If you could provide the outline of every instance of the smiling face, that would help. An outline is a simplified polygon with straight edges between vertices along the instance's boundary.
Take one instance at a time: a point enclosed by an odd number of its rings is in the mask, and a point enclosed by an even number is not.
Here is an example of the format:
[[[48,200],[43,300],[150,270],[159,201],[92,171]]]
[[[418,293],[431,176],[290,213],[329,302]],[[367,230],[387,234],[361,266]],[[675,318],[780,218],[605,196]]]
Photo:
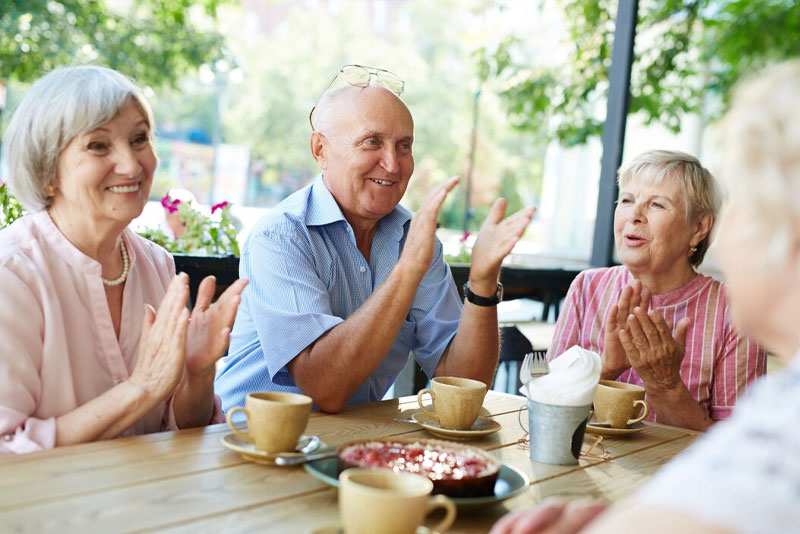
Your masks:
[[[141,110],[132,100],[120,109],[116,116],[96,129],[73,138],[59,156],[57,167],[56,190],[50,209],[62,221],[75,228],[91,229],[109,224],[123,228],[141,213],[148,199],[157,160],[152,143],[150,126]]]
[[[627,184],[621,188],[614,221],[615,240],[619,258],[632,274],[637,277],[643,276],[657,279],[659,286],[680,287],[694,274],[689,261],[689,249],[701,241],[710,226],[703,231],[695,222],[687,221],[684,195],[679,181],[669,176],[657,184],[645,176],[637,175],[628,180]]]
[[[324,180],[348,221],[355,227],[376,226],[378,221],[393,210],[403,197],[414,168],[412,151],[413,135],[413,120],[406,106],[390,91],[377,87],[356,88],[347,87],[331,102],[333,119],[326,131],[312,133],[312,151],[323,172]]]

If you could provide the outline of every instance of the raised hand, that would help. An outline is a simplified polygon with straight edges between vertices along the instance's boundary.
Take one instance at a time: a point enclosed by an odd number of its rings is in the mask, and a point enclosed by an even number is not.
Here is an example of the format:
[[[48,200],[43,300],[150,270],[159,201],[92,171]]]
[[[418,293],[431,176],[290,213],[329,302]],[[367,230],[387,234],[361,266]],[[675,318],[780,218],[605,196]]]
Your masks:
[[[433,258],[436,226],[439,210],[447,195],[458,183],[459,177],[453,177],[433,188],[424,199],[420,208],[413,217],[410,224],[409,230],[399,262],[411,269],[422,277],[430,266]]]
[[[224,355],[229,343],[229,336],[241,298],[241,294],[249,281],[245,279],[238,279],[226,289],[215,303],[211,304],[216,288],[215,277],[209,276],[203,279],[199,286],[195,305],[192,311],[188,331],[187,342],[186,369],[189,376],[204,374],[213,374],[217,360]]]
[[[129,379],[130,382],[146,391],[151,398],[160,401],[172,393],[183,373],[186,350],[186,340],[189,318],[189,312],[186,306],[189,296],[188,277],[184,274],[179,274],[171,282],[157,312],[150,306],[146,306],[139,348],[139,357]]]
[[[646,389],[651,390],[667,391],[683,384],[680,374],[681,363],[684,357],[686,334],[691,318],[685,317],[678,322],[675,337],[672,336],[672,330],[663,317],[653,309],[649,313],[640,307],[636,307],[632,314],[628,316],[625,326],[618,333],[620,341],[632,366],[643,380]]]
[[[573,534],[578,532],[598,515],[606,509],[607,505],[602,503],[586,501],[575,501],[569,502],[558,499],[547,499],[533,508],[522,511],[509,513],[500,519],[491,529],[490,534]]]
[[[615,379],[623,372],[631,366],[624,349],[619,339],[618,331],[626,325],[627,318],[637,306],[645,310],[649,307],[651,295],[647,288],[643,288],[641,282],[634,280],[632,284],[623,288],[617,303],[610,307],[606,316],[606,325],[604,335],[604,345],[602,357],[602,379]]]
[[[506,199],[500,198],[495,201],[486,219],[481,227],[473,249],[469,278],[472,289],[477,292],[481,286],[491,288],[496,287],[502,261],[509,254],[520,238],[529,224],[535,212],[535,207],[527,207],[508,217],[503,219],[507,204]]]

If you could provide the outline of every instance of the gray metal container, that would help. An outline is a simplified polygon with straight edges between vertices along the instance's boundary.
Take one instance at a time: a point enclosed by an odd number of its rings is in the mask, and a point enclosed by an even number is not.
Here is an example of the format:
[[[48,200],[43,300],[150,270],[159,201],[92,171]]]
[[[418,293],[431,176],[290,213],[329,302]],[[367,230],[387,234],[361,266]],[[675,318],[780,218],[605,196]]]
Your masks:
[[[530,443],[530,458],[539,462],[558,465],[577,465],[591,405],[579,406],[566,406],[550,405],[528,400]]]

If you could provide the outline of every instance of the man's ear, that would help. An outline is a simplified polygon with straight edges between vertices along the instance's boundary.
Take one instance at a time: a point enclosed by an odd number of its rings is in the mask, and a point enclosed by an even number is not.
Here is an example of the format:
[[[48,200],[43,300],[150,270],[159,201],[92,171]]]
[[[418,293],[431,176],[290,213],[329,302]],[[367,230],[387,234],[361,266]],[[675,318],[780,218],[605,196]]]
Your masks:
[[[327,158],[328,142],[324,135],[316,131],[311,134],[310,147],[312,155],[320,168],[323,171],[327,169]]]

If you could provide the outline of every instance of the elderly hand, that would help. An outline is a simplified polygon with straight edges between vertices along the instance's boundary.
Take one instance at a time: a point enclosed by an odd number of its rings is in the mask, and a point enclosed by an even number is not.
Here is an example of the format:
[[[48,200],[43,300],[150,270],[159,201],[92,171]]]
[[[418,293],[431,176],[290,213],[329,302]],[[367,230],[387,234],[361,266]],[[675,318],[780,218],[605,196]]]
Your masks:
[[[472,251],[472,257],[469,278],[470,287],[476,293],[483,296],[491,296],[495,292],[502,261],[511,251],[529,224],[535,212],[535,207],[527,207],[508,217],[503,219],[507,203],[505,199],[501,198],[495,201],[489,213],[480,230]]]
[[[140,341],[139,357],[129,379],[131,383],[139,387],[155,399],[163,399],[173,392],[182,374],[184,365],[189,314],[186,304],[189,296],[188,277],[183,273],[172,280],[157,312],[150,306],[146,306]]]
[[[631,364],[643,381],[646,389],[664,391],[673,389],[683,384],[680,374],[681,363],[684,357],[686,333],[691,320],[687,317],[680,320],[677,325],[675,338],[671,333],[671,328],[660,314],[654,310],[647,312],[640,307],[636,307],[632,314],[628,316],[626,324],[618,333],[620,341]]]
[[[458,183],[460,177],[453,177],[433,188],[424,199],[420,208],[412,218],[401,256],[398,262],[411,269],[422,277],[430,266],[433,259],[436,227],[439,210],[447,195]]]
[[[229,343],[229,336],[241,298],[241,294],[249,281],[245,279],[238,279],[226,289],[215,303],[211,304],[216,288],[216,282],[214,276],[206,276],[199,286],[196,301],[192,312],[188,330],[186,354],[186,370],[189,377],[206,374],[213,376],[217,360],[224,355]]]
[[[619,339],[618,331],[626,324],[627,318],[637,306],[645,310],[649,307],[651,295],[648,289],[644,288],[639,280],[634,280],[632,284],[623,288],[617,303],[610,307],[606,317],[606,323],[604,335],[604,345],[602,357],[602,371],[600,376],[604,379],[616,379],[622,373],[631,366],[630,362]]]
[[[572,534],[578,532],[606,509],[606,505],[602,503],[583,501],[568,502],[563,500],[549,499],[529,510],[509,513],[499,520],[492,528],[489,534]]]

